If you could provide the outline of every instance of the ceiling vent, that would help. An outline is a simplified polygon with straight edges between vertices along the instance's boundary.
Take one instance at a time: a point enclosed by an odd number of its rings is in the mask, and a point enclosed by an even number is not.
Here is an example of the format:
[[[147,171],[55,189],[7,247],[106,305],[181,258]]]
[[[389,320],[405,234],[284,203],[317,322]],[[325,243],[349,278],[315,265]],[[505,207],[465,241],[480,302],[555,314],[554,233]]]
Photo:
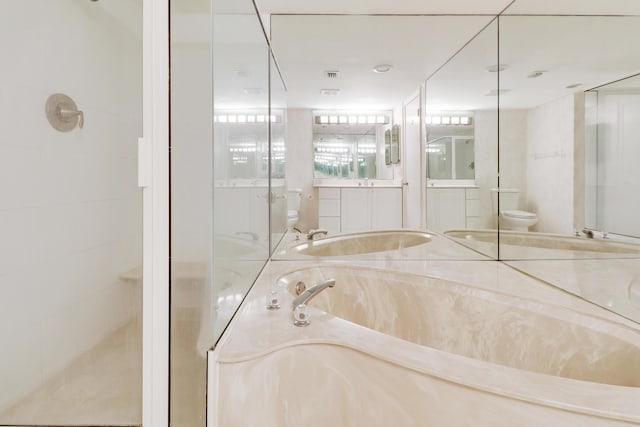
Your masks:
[[[324,74],[325,78],[330,79],[335,79],[339,78],[340,71],[325,71]]]

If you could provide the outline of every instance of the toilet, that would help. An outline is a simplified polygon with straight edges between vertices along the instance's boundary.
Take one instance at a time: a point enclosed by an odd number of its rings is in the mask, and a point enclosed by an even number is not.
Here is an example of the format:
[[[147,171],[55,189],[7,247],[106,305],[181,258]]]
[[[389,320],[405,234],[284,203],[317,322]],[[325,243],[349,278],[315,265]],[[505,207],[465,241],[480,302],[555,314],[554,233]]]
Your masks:
[[[515,188],[492,188],[492,204],[494,211],[498,206],[498,195],[500,195],[500,201],[499,224],[500,229],[520,231],[528,231],[528,228],[538,223],[538,219],[536,214],[518,209],[519,195],[519,189]]]
[[[302,194],[302,189],[288,189],[287,192],[287,227],[290,229],[298,223],[299,217],[299,213],[300,205]]]

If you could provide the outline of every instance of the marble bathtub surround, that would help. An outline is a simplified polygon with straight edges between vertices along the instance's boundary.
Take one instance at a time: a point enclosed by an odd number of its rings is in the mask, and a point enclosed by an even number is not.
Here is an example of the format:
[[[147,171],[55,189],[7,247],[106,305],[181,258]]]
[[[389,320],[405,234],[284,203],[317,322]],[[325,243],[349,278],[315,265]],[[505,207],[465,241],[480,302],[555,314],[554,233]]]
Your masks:
[[[350,234],[330,235],[317,240],[300,242],[293,234],[285,236],[274,254],[273,259],[278,260],[290,259],[294,260],[324,257],[353,259],[411,259],[415,260],[426,259],[489,259],[484,255],[459,244],[437,233],[403,229],[401,230],[391,230],[364,232]]]
[[[349,267],[327,262],[300,263],[272,262],[265,269],[216,350],[210,354],[210,408],[218,408],[210,419],[221,425],[251,425],[251,419],[264,425],[471,425],[565,425],[606,426],[640,424],[640,411],[637,407],[640,383],[639,356],[640,330],[637,325],[496,262],[412,261],[362,261]],[[296,328],[291,321],[291,310],[267,311],[264,307],[264,294],[274,280],[286,289],[303,279],[311,283],[335,276],[339,285],[312,301],[309,309],[314,321],[308,328]],[[294,294],[282,292],[283,307],[290,303]],[[243,406],[242,414],[225,408]],[[315,360],[310,370],[308,360]],[[313,398],[314,405],[304,403]]]
[[[444,232],[444,235],[466,247],[473,249],[492,258],[500,258],[501,260],[520,259],[579,259],[640,258],[640,245],[626,241],[610,239],[593,239],[559,234],[500,230],[468,230],[451,230]],[[498,237],[499,239],[499,255],[498,252]]]
[[[329,293],[318,294],[309,304],[337,317],[383,333],[424,346],[476,359],[521,369],[580,380],[635,387],[640,387],[640,334],[634,333],[615,336],[601,332],[606,326],[595,325],[591,319],[539,303],[535,303],[492,291],[486,291],[450,281],[428,277],[406,276],[373,270],[355,269],[351,267],[322,268],[322,276],[329,275],[342,284]],[[312,283],[318,280],[312,270],[302,270],[286,276],[281,279],[291,294],[295,295],[294,285],[302,280]]]
[[[640,323],[640,293],[634,293],[631,289],[637,278],[640,271],[640,259],[605,259],[596,261],[576,259],[572,260],[519,260],[505,261],[505,263],[535,278],[545,281],[612,311]]]

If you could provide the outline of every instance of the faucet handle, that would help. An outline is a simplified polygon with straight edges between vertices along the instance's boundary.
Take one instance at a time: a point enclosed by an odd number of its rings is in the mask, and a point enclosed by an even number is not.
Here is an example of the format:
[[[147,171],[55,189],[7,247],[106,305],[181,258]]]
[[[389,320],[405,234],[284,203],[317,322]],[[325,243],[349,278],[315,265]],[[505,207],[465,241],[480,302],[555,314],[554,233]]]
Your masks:
[[[277,289],[271,289],[268,293],[266,297],[266,306],[267,310],[276,310],[280,309],[280,306],[279,293]]]
[[[310,316],[308,310],[308,306],[304,303],[296,306],[293,311],[294,323],[295,326],[308,326],[310,323]]]

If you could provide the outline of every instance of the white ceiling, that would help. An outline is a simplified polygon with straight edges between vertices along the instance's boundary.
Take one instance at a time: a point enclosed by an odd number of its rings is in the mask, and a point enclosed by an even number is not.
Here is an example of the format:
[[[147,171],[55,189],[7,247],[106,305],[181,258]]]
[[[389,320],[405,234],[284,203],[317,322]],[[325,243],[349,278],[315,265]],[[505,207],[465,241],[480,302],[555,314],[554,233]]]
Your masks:
[[[273,15],[271,23],[271,42],[288,90],[288,106],[292,108],[388,109],[397,107],[418,88],[420,84],[468,40],[485,26],[492,18],[483,16],[333,16]],[[375,73],[371,70],[378,64],[390,64],[394,67],[390,72],[382,74]],[[336,96],[321,96],[320,89],[340,89],[340,94]],[[340,78],[331,80],[324,77],[324,71],[336,70],[340,72]]]
[[[629,41],[640,40],[640,17],[505,16],[500,19],[500,62],[507,67],[499,76],[500,90],[509,90],[499,95],[500,108],[531,108],[572,93],[589,89],[640,72],[640,44]],[[497,30],[495,24],[481,34],[427,83],[427,109],[432,110],[461,110],[496,109],[499,98],[487,94],[498,87],[498,74],[485,71],[488,64],[496,62],[496,48]],[[539,78],[528,78],[534,71],[545,71]],[[576,88],[566,87],[578,83],[582,84]]]
[[[288,107],[332,109],[396,108],[417,90],[420,84],[485,26],[491,20],[491,16],[367,16],[338,14],[497,13],[507,7],[505,14],[640,15],[640,0],[520,0],[484,1],[472,0],[446,1],[402,0],[398,2],[361,0],[330,0],[319,2],[296,0],[256,0],[261,13],[277,13],[271,16],[271,42],[288,90]],[[572,92],[583,90],[640,71],[638,44],[629,42],[640,38],[638,18],[623,18],[630,21],[607,21],[602,17],[531,17],[508,16],[501,18],[500,61],[510,66],[501,76],[501,89],[511,89],[500,97],[501,106],[516,108],[527,108]],[[485,72],[487,66],[497,63],[497,33],[495,23],[471,43],[447,68],[448,75],[440,74],[431,94],[436,93],[436,104],[454,109],[497,107],[497,97],[484,96],[491,90],[497,89],[497,75]],[[371,69],[382,62],[393,65],[392,72],[376,75]],[[340,70],[340,78],[335,80],[324,79],[323,71]],[[320,89],[340,89],[340,95],[332,97],[320,96]],[[541,77],[529,80],[525,77],[536,70],[548,71]],[[583,83],[579,88],[566,89],[572,83]],[[339,15],[304,15],[304,13],[330,13]]]
[[[640,1],[636,0],[483,0],[402,0],[398,1],[380,0],[324,0],[320,1],[302,0],[255,0],[257,6],[261,13],[270,14],[423,14],[488,14],[496,15],[508,7],[505,13],[516,14],[557,14],[580,15],[640,15]]]
[[[527,14],[564,15],[640,15],[640,1],[636,0],[541,0],[517,0],[504,12],[507,14]]]
[[[255,0],[260,13],[275,14],[284,14],[288,13],[301,14],[491,14],[495,15],[502,11],[513,0],[403,0],[399,1],[381,0],[324,0],[320,1],[304,0]]]

